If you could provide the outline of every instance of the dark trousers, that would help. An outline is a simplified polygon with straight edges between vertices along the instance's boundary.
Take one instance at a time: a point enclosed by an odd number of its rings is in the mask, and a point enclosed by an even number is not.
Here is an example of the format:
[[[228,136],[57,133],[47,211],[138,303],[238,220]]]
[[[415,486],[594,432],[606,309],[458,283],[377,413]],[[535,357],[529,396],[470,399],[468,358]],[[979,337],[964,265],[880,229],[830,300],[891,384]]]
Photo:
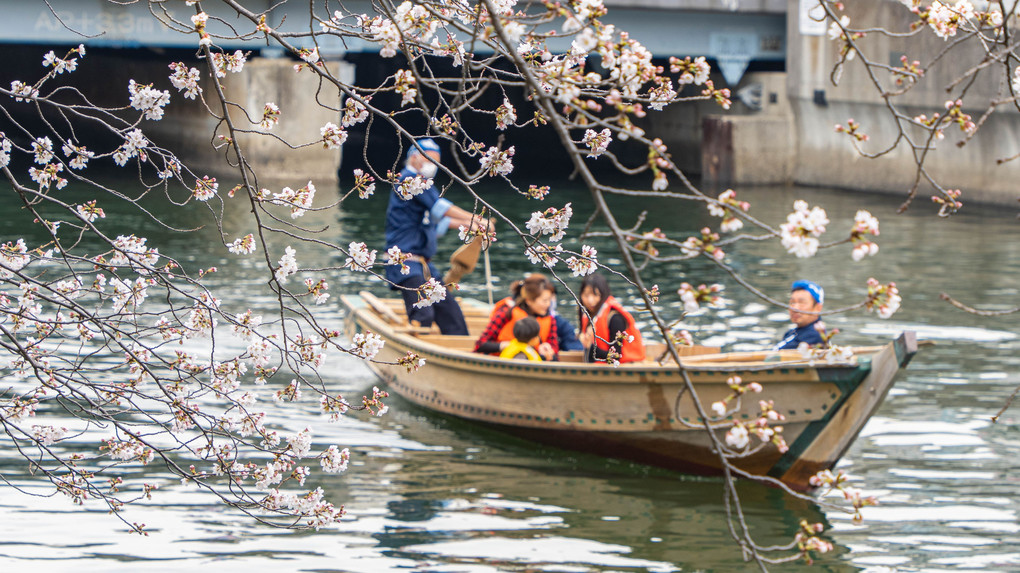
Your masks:
[[[400,289],[409,321],[417,321],[422,327],[430,327],[434,321],[438,326],[442,334],[457,335],[468,335],[468,330],[463,313],[452,292],[448,292],[447,297],[443,300],[430,306],[419,308],[412,306],[419,301],[419,293],[415,290],[427,281],[422,275],[410,277],[400,283]]]

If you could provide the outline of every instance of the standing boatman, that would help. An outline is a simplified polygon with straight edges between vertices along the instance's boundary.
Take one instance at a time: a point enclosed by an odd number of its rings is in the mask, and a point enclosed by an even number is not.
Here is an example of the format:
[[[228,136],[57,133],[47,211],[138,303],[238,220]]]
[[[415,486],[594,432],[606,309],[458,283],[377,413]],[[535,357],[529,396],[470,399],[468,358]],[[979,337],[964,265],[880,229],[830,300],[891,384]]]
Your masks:
[[[444,234],[449,228],[491,226],[490,222],[454,205],[451,201],[441,197],[436,186],[432,184],[428,189],[408,199],[401,197],[395,186],[391,193],[386,215],[385,234],[387,248],[395,246],[411,256],[405,263],[410,270],[409,274],[401,274],[399,265],[386,265],[386,278],[391,284],[391,289],[400,290],[409,321],[415,321],[424,327],[430,327],[434,321],[443,334],[468,335],[468,330],[463,313],[453,295],[448,293],[444,300],[421,308],[413,307],[419,299],[418,288],[431,278],[442,279],[432,260],[437,251],[437,237]],[[430,180],[436,176],[441,156],[440,146],[431,138],[418,139],[408,152],[404,168],[400,174],[400,181],[417,176]]]

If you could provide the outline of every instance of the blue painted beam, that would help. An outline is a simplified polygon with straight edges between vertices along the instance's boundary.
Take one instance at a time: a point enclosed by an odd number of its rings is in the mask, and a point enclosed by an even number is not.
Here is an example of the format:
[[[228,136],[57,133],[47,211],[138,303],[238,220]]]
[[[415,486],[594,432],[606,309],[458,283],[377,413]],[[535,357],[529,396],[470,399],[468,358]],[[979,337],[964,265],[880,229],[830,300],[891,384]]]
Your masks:
[[[745,65],[750,61],[784,61],[786,49],[786,19],[784,14],[649,8],[633,7],[651,0],[622,0],[630,7],[613,7],[605,19],[619,30],[626,30],[657,57],[706,55],[719,61]],[[104,0],[49,0],[54,12],[42,1],[0,0],[4,16],[0,21],[0,43],[71,45],[81,43],[98,47],[127,47],[198,48],[198,35],[173,30],[159,22],[144,2],[126,5],[112,4]],[[320,36],[320,50],[327,55],[338,55],[347,52],[375,52],[379,46],[359,40]],[[268,19],[268,23],[284,32],[307,30],[308,20],[292,16],[280,25],[283,16],[293,9],[291,5],[282,5]],[[164,7],[173,18],[190,26],[189,16],[194,12],[180,1],[156,4]],[[209,13],[237,26],[240,32],[251,31],[251,24],[232,12],[218,6]],[[257,49],[266,46],[264,41],[213,40],[223,48]],[[345,2],[346,9],[366,12],[371,9],[368,0]],[[253,12],[269,9],[271,0],[254,0],[245,3]],[[233,35],[225,25],[210,20],[209,29],[214,34]],[[655,0],[661,5],[698,5],[692,0]],[[563,38],[552,42],[552,49],[567,50],[571,39]],[[307,46],[311,43],[296,40],[299,46]]]

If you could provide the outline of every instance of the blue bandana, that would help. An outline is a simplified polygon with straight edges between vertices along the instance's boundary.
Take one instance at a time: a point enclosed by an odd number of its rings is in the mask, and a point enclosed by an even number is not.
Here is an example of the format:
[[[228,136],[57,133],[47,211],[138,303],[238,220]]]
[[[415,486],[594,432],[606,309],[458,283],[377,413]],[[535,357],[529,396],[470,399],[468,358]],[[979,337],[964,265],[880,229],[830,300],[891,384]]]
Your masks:
[[[416,140],[418,147],[427,152],[433,151],[441,154],[441,149],[437,142],[430,138],[424,138]],[[412,145],[406,154],[408,158],[420,153],[419,149]]]
[[[824,302],[824,291],[821,286],[814,282],[806,280],[799,280],[792,283],[791,291],[804,290],[808,292],[816,302],[820,304]]]

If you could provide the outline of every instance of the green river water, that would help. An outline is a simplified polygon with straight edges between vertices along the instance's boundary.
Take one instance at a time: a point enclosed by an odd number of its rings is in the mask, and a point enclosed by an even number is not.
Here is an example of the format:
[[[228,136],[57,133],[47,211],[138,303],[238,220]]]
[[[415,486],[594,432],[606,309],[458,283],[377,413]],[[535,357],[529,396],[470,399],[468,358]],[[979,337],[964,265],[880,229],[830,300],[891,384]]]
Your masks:
[[[380,418],[351,416],[335,425],[318,416],[316,399],[286,404],[288,431],[311,425],[318,443],[335,443],[352,448],[352,466],[345,475],[316,477],[329,497],[347,504],[348,516],[339,526],[317,532],[283,531],[256,524],[149,467],[146,479],[164,484],[151,503],[130,510],[129,520],[147,523],[149,537],[128,536],[100,506],[76,506],[35,483],[7,441],[0,451],[0,476],[33,496],[0,486],[0,571],[187,571],[213,567],[228,571],[419,571],[459,573],[519,572],[752,571],[727,533],[721,482],[542,447],[428,413],[393,397],[389,414]],[[1020,571],[1020,503],[1017,499],[1020,416],[1012,409],[995,425],[989,420],[1020,380],[1016,315],[981,320],[938,301],[944,291],[986,308],[1008,308],[1020,301],[1020,244],[1013,210],[970,206],[950,220],[937,219],[931,204],[920,202],[904,215],[894,215],[899,199],[814,189],[740,189],[756,216],[778,226],[798,197],[828,210],[831,237],[844,236],[862,203],[881,220],[880,254],[859,263],[851,262],[849,245],[830,250],[808,260],[785,255],[776,242],[743,244],[728,250],[732,265],[770,295],[784,299],[792,278],[814,278],[826,287],[828,309],[860,301],[868,277],[897,282],[904,299],[902,309],[888,321],[863,311],[827,318],[845,344],[873,344],[910,328],[937,344],[923,348],[839,465],[882,504],[865,510],[865,521],[857,526],[847,516],[751,483],[740,487],[749,526],[761,544],[788,543],[802,519],[825,522],[835,550],[810,567],[796,562],[773,570],[854,571]],[[258,268],[227,253],[211,227],[189,234],[169,232],[138,216],[112,214],[111,225],[149,238],[150,244],[195,266],[218,266],[210,285],[225,292],[225,305],[271,309]],[[788,328],[784,310],[769,306],[729,281],[726,307],[687,319],[699,341],[738,350],[762,349]],[[386,192],[365,200],[348,200],[342,208],[307,215],[302,223],[327,227],[318,237],[336,245],[364,239],[381,251]],[[715,222],[701,206],[617,198],[612,205],[624,226],[647,209],[650,223],[679,238]],[[556,183],[545,203],[522,203],[501,188],[484,193],[522,226],[532,210],[573,202],[575,234],[592,211],[585,191]],[[662,286],[665,311],[676,313],[679,282],[726,282],[711,264],[694,262],[648,269],[648,282]],[[334,390],[359,396],[377,382],[361,362],[336,356],[323,371]],[[506,237],[491,251],[498,297],[512,279],[531,269],[518,242]],[[0,241],[37,238],[8,192],[0,197]],[[336,273],[326,320],[342,325],[336,295],[365,288],[386,296],[386,287],[361,275]],[[322,267],[344,263],[323,250],[301,251],[299,264]],[[228,208],[224,218],[228,233],[246,232],[243,208]],[[199,209],[167,216],[172,225],[193,226],[207,218]],[[486,298],[481,272],[460,294]],[[595,241],[602,263],[619,264],[607,242]],[[457,240],[446,237],[439,258],[446,258]],[[572,317],[573,305],[561,295],[560,311]],[[452,191],[449,196],[463,205],[466,195]],[[274,238],[280,253],[288,242]],[[64,193],[88,193],[71,186]]]

